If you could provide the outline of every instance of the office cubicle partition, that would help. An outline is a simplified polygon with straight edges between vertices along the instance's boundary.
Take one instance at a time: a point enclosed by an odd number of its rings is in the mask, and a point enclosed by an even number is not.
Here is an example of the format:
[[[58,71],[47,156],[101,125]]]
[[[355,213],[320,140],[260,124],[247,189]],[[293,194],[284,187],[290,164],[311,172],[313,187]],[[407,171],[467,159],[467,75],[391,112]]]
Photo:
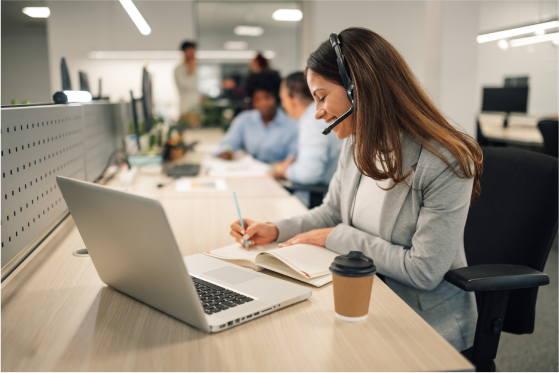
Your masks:
[[[17,267],[69,212],[57,185],[55,176],[59,175],[82,180],[94,180],[103,171],[109,156],[123,136],[123,123],[127,123],[125,104],[95,103],[93,104],[77,104],[3,108],[1,112],[1,155],[2,179],[1,190],[2,196],[1,213],[2,239],[1,250],[2,280]]]

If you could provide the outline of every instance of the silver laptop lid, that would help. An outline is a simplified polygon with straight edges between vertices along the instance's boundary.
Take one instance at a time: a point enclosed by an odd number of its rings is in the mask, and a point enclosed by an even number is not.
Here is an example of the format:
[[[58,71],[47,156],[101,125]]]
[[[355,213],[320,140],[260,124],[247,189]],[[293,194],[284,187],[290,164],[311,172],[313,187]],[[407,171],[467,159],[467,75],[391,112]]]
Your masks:
[[[158,200],[135,195],[98,185],[57,176],[57,182],[101,280],[112,287],[195,327],[209,332],[210,329],[196,292],[185,266],[164,211]]]

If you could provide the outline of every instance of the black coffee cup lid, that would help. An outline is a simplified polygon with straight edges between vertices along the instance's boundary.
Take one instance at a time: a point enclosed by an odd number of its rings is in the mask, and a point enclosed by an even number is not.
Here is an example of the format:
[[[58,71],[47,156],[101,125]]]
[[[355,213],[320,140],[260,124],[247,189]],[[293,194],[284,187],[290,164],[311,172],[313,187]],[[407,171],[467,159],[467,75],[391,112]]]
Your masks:
[[[363,277],[370,276],[376,273],[376,267],[372,259],[366,256],[361,251],[351,251],[346,255],[337,256],[332,264],[329,268],[331,272],[340,276],[349,277]]]

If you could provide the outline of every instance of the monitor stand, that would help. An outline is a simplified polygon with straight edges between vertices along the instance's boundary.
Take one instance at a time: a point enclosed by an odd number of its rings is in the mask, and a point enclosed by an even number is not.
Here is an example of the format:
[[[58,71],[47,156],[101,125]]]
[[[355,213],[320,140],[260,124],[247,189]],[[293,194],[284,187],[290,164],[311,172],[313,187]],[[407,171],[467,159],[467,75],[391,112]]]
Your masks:
[[[510,114],[511,113],[506,112],[508,113],[505,113],[505,117],[503,123],[503,127],[506,128],[508,127],[508,122]]]

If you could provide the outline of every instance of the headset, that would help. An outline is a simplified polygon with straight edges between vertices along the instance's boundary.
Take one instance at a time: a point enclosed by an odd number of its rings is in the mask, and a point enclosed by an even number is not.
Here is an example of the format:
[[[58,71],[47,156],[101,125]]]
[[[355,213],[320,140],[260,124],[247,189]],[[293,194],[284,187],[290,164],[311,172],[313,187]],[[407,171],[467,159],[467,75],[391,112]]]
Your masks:
[[[332,33],[329,38],[330,42],[336,53],[337,57],[337,63],[340,75],[349,100],[351,103],[351,107],[341,116],[337,119],[322,132],[324,135],[328,135],[332,130],[335,127],[348,117],[349,115],[353,113],[354,107],[354,101],[353,94],[354,86],[352,81],[348,73],[347,65],[344,57],[341,50],[339,38],[338,40],[338,34]]]

